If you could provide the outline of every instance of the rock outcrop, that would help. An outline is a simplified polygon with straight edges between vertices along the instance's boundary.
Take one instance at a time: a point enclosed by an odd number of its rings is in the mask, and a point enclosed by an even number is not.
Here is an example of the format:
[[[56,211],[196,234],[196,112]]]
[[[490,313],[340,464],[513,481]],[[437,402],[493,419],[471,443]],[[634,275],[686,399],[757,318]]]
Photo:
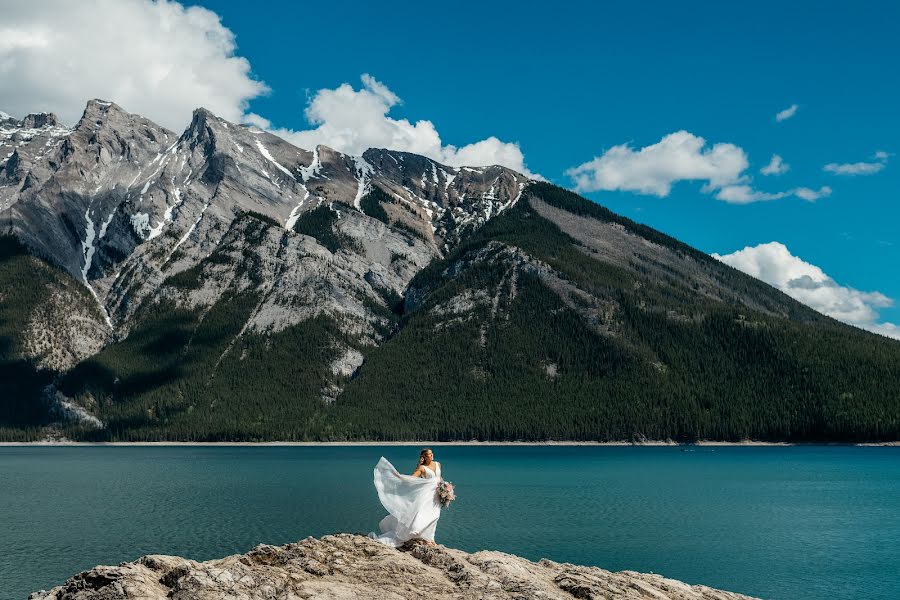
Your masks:
[[[272,599],[469,599],[569,599],[738,600],[750,597],[697,585],[690,585],[656,575],[626,571],[615,573],[598,568],[542,560],[536,563],[511,555],[495,551],[467,552],[415,542],[398,551],[363,536],[342,534],[304,540],[279,547],[260,545],[248,553],[200,563],[179,557],[150,555],[115,567],[100,566],[72,577],[60,587],[32,594],[29,600],[87,600],[150,599],[197,600],[227,598],[235,600]]]

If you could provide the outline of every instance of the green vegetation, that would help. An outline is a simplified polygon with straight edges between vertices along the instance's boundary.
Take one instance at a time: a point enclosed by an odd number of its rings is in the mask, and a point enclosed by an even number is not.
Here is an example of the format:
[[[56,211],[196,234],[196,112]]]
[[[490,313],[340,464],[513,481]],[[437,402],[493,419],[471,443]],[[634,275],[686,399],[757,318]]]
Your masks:
[[[427,241],[426,236],[422,232],[415,228],[402,221],[398,220],[390,224],[394,229],[410,235],[423,241]]]
[[[273,226],[280,227],[280,223],[273,218],[267,215],[255,211],[251,211],[247,210],[249,211],[244,211],[241,215],[241,217],[250,217],[267,224]]]
[[[411,210],[408,206],[396,203],[392,197],[379,187],[373,187],[371,191],[364,196],[360,201],[360,206],[363,213],[384,223],[389,225],[394,229],[413,236],[419,239],[427,241],[427,237],[422,232],[402,221],[396,220],[392,222],[383,207],[384,204],[394,204],[399,206],[413,215],[418,219],[419,215]]]
[[[295,232],[313,237],[331,252],[336,253],[339,249],[344,248],[358,252],[362,252],[355,240],[337,230],[335,224],[338,218],[335,212],[328,205],[322,204],[314,209],[303,213],[297,220],[293,228]]]
[[[52,379],[52,373],[37,370],[31,363],[21,358],[21,331],[35,306],[40,305],[49,297],[48,280],[54,276],[49,267],[30,255],[14,238],[3,236],[0,240],[0,441],[9,441],[33,438],[36,434],[36,426],[47,420],[46,407],[40,401],[40,392]]]
[[[371,191],[365,195],[360,201],[360,206],[363,213],[384,223],[389,225],[389,219],[387,213],[382,206],[383,203],[392,203],[392,198],[379,187],[373,187]]]

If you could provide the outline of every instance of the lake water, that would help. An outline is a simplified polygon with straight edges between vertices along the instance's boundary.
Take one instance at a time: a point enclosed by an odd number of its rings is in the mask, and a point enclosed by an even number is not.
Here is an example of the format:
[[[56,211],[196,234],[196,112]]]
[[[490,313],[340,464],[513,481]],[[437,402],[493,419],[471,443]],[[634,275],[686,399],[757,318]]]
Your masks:
[[[438,542],[465,550],[496,549],[535,559],[546,558],[619,570],[653,571],[674,578],[773,599],[859,598],[893,600],[900,598],[900,448],[812,447],[435,447],[436,458],[444,464],[444,477],[456,483],[459,499],[443,515],[437,529]],[[116,564],[149,553],[174,554],[203,560],[248,550],[257,543],[280,544],[333,532],[368,532],[383,515],[372,484],[372,468],[382,454],[402,470],[414,469],[418,447],[385,447],[0,447],[0,599],[25,599],[29,592],[59,584],[73,574],[98,564]]]

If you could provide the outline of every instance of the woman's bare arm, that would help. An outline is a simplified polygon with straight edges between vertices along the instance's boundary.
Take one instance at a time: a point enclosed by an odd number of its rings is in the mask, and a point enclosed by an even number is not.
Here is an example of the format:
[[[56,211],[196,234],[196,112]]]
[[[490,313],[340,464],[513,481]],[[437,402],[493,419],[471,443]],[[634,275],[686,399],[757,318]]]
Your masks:
[[[415,471],[411,476],[414,477],[422,477],[424,473],[423,468],[420,464]]]

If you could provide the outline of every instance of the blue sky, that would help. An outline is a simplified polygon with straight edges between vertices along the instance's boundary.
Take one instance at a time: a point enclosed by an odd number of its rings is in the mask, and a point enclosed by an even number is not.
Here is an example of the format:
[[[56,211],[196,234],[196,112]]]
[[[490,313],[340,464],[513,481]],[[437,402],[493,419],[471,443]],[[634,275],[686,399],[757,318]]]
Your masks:
[[[627,181],[616,190],[586,191],[585,196],[709,252],[724,255],[776,241],[786,247],[734,256],[731,263],[783,287],[806,275],[818,280],[818,291],[804,301],[874,330],[887,321],[900,325],[900,168],[899,79],[895,73],[900,51],[900,4],[885,2],[663,2],[617,3],[457,2],[452,3],[286,2],[247,3],[219,0],[199,2],[212,13],[185,11],[171,1],[153,5],[147,0],[89,0],[79,6],[78,45],[66,53],[86,52],[84,73],[59,72],[58,79],[72,75],[73,100],[25,76],[15,92],[0,90],[0,108],[40,104],[64,114],[77,95],[105,97],[175,127],[190,116],[174,101],[184,95],[184,106],[206,105],[228,118],[250,120],[300,140],[310,127],[303,110],[322,90],[360,91],[363,73],[377,79],[375,91],[393,120],[429,121],[440,137],[442,157],[448,143],[459,148],[491,136],[518,146],[529,169],[562,186],[576,186],[567,171],[624,144],[635,153],[680,130],[707,141],[697,156],[705,161],[714,143],[747,162],[726,182],[671,177],[669,195],[643,193]],[[50,17],[51,10],[12,5],[4,18],[24,32],[12,46],[41,46],[27,27],[65,27],[77,17]],[[118,59],[125,73],[185,70],[184,78],[168,77],[143,90],[137,81],[113,88]],[[734,205],[716,198],[735,184],[776,199]],[[877,173],[851,176],[825,172],[825,164],[876,164]],[[776,153],[791,167],[785,174],[766,176],[759,172]],[[29,73],[46,58],[45,54],[21,52],[22,73]],[[115,34],[135,40],[146,34],[147,44],[117,44],[116,54],[108,52]],[[812,202],[796,197],[797,188],[831,192]],[[796,104],[794,116],[778,123],[775,114]],[[94,35],[84,30],[107,20],[110,26]],[[132,11],[113,20],[112,11]],[[141,56],[129,47],[149,47]],[[876,312],[860,316],[859,307]]]

